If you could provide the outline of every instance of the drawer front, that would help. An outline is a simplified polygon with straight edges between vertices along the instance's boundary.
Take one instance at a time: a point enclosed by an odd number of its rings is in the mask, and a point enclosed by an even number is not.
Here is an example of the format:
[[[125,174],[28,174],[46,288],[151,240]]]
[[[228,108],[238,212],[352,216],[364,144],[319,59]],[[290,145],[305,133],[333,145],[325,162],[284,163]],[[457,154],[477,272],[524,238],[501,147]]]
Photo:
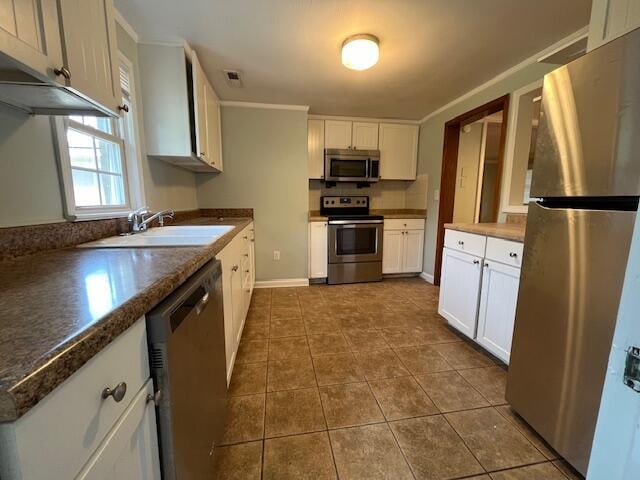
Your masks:
[[[481,257],[485,257],[486,238],[485,236],[447,229],[445,232],[445,246],[449,248],[467,253]]]
[[[384,219],[384,226],[385,230],[424,230],[425,224],[425,219]]]
[[[520,267],[522,262],[523,247],[523,243],[510,241],[491,237],[487,237],[486,258],[495,261],[508,265]]]
[[[148,359],[145,321],[143,317],[100,352],[15,423],[15,439],[22,477],[31,479],[58,478],[74,478],[124,412],[150,376]],[[124,398],[117,403],[112,396],[103,399],[101,395],[105,387],[113,388],[121,382],[125,382],[127,386]]]

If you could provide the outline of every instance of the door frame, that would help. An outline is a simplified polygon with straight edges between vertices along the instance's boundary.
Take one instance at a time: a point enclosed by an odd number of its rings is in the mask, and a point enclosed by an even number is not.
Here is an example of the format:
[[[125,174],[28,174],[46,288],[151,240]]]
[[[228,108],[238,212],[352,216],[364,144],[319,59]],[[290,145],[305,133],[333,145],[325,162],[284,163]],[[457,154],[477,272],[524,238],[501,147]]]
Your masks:
[[[444,224],[453,222],[453,216],[460,130],[465,125],[502,110],[503,118],[498,160],[496,185],[494,193],[494,217],[496,221],[500,208],[500,197],[509,111],[510,94],[507,94],[473,109],[450,120],[445,123],[440,192],[440,199],[434,273],[434,284],[439,286],[442,266],[442,249],[444,245]]]

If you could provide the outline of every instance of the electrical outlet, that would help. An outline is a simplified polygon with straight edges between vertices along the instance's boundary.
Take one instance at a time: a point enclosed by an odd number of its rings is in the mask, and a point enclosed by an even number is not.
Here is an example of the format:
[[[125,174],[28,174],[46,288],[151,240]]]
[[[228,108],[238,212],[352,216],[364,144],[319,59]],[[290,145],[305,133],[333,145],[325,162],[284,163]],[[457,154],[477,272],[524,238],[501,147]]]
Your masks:
[[[435,189],[434,192],[434,201],[439,201],[440,197],[440,189]]]
[[[278,250],[274,250],[273,255],[273,260],[275,261],[279,261],[280,259],[280,251]]]

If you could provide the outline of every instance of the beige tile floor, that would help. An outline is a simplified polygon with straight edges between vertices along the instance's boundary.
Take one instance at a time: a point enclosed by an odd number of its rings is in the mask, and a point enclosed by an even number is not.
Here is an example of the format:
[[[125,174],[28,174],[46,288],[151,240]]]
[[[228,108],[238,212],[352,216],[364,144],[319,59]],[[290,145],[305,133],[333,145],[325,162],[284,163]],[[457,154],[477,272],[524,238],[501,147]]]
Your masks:
[[[506,367],[452,331],[437,313],[438,288],[417,279],[399,279],[367,284],[256,290],[244,330],[230,387],[229,420],[223,445],[215,449],[217,479],[393,479],[562,480],[577,478],[558,456],[505,404]]]

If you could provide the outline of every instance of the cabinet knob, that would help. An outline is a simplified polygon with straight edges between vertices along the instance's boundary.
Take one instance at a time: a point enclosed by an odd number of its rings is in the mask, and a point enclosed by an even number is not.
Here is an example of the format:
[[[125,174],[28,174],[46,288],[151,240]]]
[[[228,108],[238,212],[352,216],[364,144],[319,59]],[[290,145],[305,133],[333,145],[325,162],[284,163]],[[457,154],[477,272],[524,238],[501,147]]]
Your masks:
[[[202,151],[200,152],[200,156],[205,157],[206,155],[206,153]]]
[[[54,69],[53,71],[56,76],[61,76],[68,80],[71,78],[71,74],[69,69],[67,67],[63,66],[64,67]]]
[[[480,263],[479,260],[473,260],[473,264],[478,265]]]
[[[111,396],[117,402],[122,401],[126,393],[127,389],[127,385],[125,382],[121,382],[113,389],[107,387],[103,390],[101,395],[102,399],[106,399]]]
[[[243,272],[247,273],[250,273],[250,270],[246,270]]]
[[[248,238],[248,236],[243,236],[242,238],[245,240],[249,239]]]
[[[232,271],[235,272],[239,269],[238,265],[234,265],[232,268]]]
[[[160,401],[162,397],[162,392],[163,391],[159,390],[152,394],[151,393],[146,396],[146,403],[148,403],[153,402],[157,407],[160,403]]]
[[[488,268],[489,266],[489,264],[485,262],[483,266],[485,267],[483,268]]]
[[[517,258],[518,255],[516,255],[518,254],[514,252],[510,252],[509,255],[512,258]]]
[[[119,111],[127,113],[129,112],[129,106],[125,104],[121,105],[120,105],[117,107]]]
[[[457,243],[459,244],[457,245],[462,245],[460,246],[464,245],[464,241],[459,240]]]

